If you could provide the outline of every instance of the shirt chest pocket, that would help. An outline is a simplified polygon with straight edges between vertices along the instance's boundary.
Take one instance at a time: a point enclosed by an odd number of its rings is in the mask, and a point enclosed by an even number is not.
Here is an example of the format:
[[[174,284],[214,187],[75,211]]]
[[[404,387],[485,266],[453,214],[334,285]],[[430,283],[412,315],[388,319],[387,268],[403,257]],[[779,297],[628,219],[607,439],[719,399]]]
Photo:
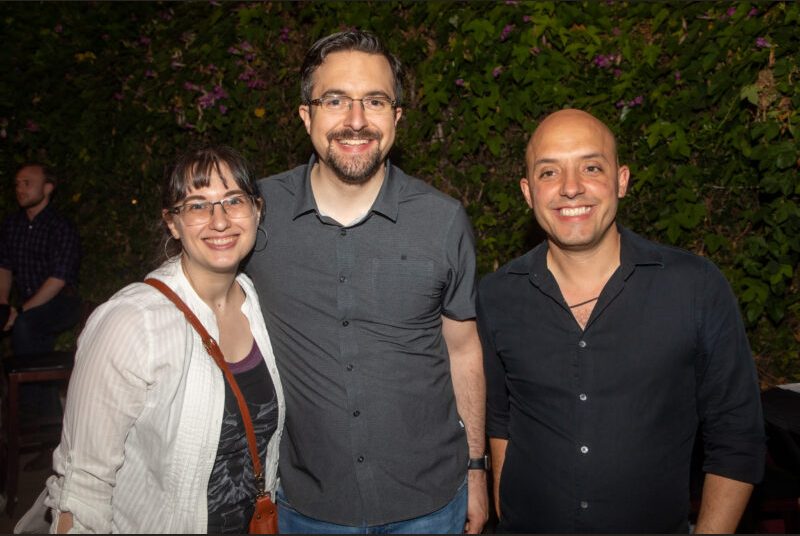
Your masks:
[[[396,259],[374,258],[371,262],[370,271],[371,309],[375,318],[383,318],[402,321],[416,321],[438,313],[441,290],[434,280],[434,261],[427,259],[400,258]]]

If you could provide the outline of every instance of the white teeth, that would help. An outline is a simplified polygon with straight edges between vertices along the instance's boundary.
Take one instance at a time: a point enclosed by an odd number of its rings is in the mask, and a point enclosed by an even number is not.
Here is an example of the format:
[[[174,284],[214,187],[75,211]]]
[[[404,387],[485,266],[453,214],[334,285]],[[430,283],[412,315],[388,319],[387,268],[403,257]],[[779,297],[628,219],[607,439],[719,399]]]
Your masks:
[[[585,206],[577,207],[572,208],[568,207],[562,208],[560,210],[560,214],[564,216],[577,216],[585,214],[589,212],[592,208]]]
[[[337,141],[340,143],[347,145],[361,145],[366,144],[370,141],[369,140],[361,139],[342,139]]]
[[[226,237],[222,238],[207,238],[206,241],[214,245],[226,245],[234,241],[236,239],[233,237]]]

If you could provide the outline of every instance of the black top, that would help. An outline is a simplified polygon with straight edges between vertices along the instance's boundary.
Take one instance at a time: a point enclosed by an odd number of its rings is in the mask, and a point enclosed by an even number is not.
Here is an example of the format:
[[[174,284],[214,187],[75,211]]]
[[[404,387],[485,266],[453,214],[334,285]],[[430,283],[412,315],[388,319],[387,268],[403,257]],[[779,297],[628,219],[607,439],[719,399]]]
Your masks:
[[[465,479],[468,456],[466,435],[457,413],[446,346],[442,333],[442,314],[455,319],[474,318],[475,260],[470,223],[460,203],[390,165],[381,189],[369,213],[360,222],[344,226],[318,213],[309,181],[310,164],[258,182],[266,204],[265,226],[268,237],[266,250],[254,253],[246,269],[257,289],[286,394],[286,432],[282,437],[279,469],[284,492],[294,508],[312,518],[345,525],[392,523],[432,512],[450,502]]]
[[[225,405],[219,443],[208,486],[208,533],[247,533],[254,506],[257,490],[251,455],[249,451],[245,428],[236,398],[227,381],[225,381]],[[245,359],[237,363],[228,364],[247,404],[252,418],[258,451],[263,464],[266,457],[267,445],[277,427],[278,407],[275,389],[261,352],[254,339],[251,351]]]
[[[19,293],[20,302],[24,302],[38,291],[47,278],[52,277],[64,280],[66,285],[76,287],[80,261],[80,245],[79,236],[73,224],[52,207],[49,203],[33,220],[29,220],[25,211],[21,210],[5,219],[0,227],[0,267],[11,271],[13,279]]]
[[[761,480],[764,461],[764,433],[755,368],[736,300],[726,280],[711,262],[683,250],[654,244],[622,228],[621,265],[605,286],[584,331],[579,328],[546,264],[546,242],[482,280],[478,298],[479,328],[484,347],[488,397],[487,430],[490,437],[509,439],[500,489],[502,517],[499,531],[567,533],[596,532],[687,532],[690,460],[696,429],[701,425],[705,450],[704,471],[751,483]]]

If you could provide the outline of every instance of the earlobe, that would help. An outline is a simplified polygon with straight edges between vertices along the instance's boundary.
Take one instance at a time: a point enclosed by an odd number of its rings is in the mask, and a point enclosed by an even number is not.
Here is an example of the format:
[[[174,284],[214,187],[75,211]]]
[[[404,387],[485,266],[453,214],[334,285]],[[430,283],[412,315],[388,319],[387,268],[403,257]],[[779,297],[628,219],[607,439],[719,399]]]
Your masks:
[[[520,188],[528,206],[533,209],[532,195],[529,182],[527,178],[523,177],[520,181]]]
[[[299,106],[298,111],[300,117],[304,124],[308,134],[310,135],[311,131],[311,117],[310,106],[305,104]]]
[[[172,215],[165,210],[162,210],[162,218],[165,224],[169,230],[173,238],[180,241],[180,235],[174,222]]]
[[[620,166],[618,173],[618,198],[622,199],[626,195],[629,182],[630,175],[630,171],[628,166]]]

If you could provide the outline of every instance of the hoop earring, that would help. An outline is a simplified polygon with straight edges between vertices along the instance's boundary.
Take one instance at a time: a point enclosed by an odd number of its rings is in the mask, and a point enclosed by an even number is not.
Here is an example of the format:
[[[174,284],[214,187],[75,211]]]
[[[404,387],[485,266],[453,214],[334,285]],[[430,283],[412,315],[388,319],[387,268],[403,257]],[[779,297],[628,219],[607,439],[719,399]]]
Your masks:
[[[268,239],[266,230],[259,226],[257,229],[257,234],[256,243],[254,247],[253,251],[257,253],[263,251],[266,249],[267,243],[267,239]],[[259,246],[259,232],[263,234],[264,239],[263,240],[263,245]]]
[[[168,254],[167,247],[171,240],[177,240],[171,235],[169,235],[167,239],[164,243],[164,249],[165,259],[169,261],[172,257]]]

